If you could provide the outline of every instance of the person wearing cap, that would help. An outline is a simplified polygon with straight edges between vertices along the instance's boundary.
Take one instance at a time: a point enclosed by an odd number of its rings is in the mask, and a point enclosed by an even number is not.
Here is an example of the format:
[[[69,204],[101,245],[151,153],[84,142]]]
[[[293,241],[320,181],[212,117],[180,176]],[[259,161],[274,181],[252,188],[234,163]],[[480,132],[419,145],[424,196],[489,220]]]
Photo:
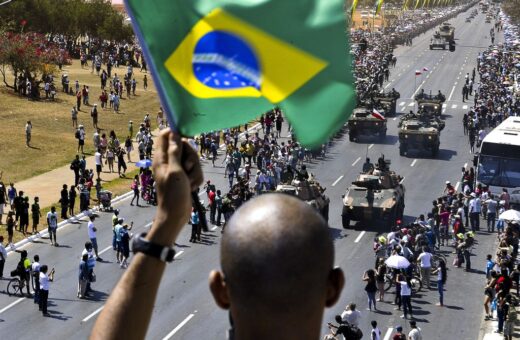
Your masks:
[[[422,331],[417,325],[415,320],[411,320],[409,323],[411,330],[408,335],[408,340],[421,340],[423,339],[422,335]]]
[[[402,326],[399,325],[395,327],[396,333],[393,335],[392,340],[406,340],[406,336],[403,332],[403,330]]]
[[[115,234],[116,238],[116,261],[118,264],[122,263],[123,259],[123,254],[122,237],[121,229],[123,228],[124,218],[118,218],[118,222],[114,229]]]

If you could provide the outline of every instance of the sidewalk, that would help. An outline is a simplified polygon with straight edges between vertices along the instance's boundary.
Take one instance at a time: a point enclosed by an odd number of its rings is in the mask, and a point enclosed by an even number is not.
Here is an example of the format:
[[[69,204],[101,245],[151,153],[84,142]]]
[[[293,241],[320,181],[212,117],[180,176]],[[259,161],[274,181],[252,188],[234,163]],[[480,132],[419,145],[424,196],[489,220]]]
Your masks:
[[[67,184],[69,188],[74,182],[74,173],[70,168],[70,164],[63,166],[43,174],[15,183],[15,187],[18,191],[24,191],[24,195],[29,196],[31,205],[34,197],[38,196],[40,201],[40,207],[45,208],[57,203],[60,198],[60,194],[63,184]],[[117,163],[114,162],[114,170],[117,172],[111,173],[108,172],[108,165],[103,164],[103,171],[101,174],[102,184],[113,180],[119,178],[117,171]],[[132,163],[129,163],[125,154],[125,159],[128,173],[136,169],[135,162],[139,160],[139,156],[136,143],[134,141],[134,150],[130,153]],[[95,160],[94,156],[86,156],[87,165],[86,169],[95,169]],[[155,139],[160,130],[157,129],[151,132]],[[7,209],[4,210],[7,214]]]

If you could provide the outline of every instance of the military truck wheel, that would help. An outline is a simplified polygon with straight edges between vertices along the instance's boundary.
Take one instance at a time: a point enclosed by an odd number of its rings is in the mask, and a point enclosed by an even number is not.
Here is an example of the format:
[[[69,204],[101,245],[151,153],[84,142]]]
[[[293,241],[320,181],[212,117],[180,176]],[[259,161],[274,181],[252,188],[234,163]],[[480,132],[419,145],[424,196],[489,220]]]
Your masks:
[[[399,148],[399,152],[400,156],[405,156],[406,152],[406,148],[402,143]]]
[[[429,48],[430,46],[430,50],[433,50],[433,48],[430,44]]]
[[[438,154],[439,149],[439,145],[435,146],[434,146],[432,150],[432,157],[436,157]]]
[[[389,216],[387,223],[386,221],[386,226],[388,231],[391,231],[392,229],[395,225],[397,218],[397,207],[394,207],[390,213]]]
[[[322,215],[326,222],[328,222],[329,218],[329,204],[328,204],[324,206],[321,212]]]
[[[349,135],[349,140],[350,142],[354,142],[355,140],[355,134],[352,132],[350,132]]]
[[[344,229],[348,229],[350,226],[350,219],[348,215],[349,214],[342,214],[342,226]]]

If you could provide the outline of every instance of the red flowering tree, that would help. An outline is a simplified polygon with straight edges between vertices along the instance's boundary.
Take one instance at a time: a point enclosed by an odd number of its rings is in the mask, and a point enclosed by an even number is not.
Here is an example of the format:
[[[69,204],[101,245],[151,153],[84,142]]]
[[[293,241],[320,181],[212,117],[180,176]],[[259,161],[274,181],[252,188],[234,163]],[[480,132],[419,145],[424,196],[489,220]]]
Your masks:
[[[44,35],[36,33],[24,33],[0,32],[0,73],[6,86],[17,91],[17,80],[20,75],[37,85],[40,83],[42,78],[46,75],[52,74],[58,66],[69,62],[69,57],[66,51],[59,48],[54,44],[49,42]],[[9,72],[14,76],[12,85],[8,83],[9,76]]]

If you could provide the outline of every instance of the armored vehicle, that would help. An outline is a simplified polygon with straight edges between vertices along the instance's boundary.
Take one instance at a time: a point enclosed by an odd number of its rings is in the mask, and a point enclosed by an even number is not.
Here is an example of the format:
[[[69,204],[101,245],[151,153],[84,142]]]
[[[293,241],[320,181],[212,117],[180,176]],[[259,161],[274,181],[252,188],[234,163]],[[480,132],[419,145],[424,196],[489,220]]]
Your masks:
[[[397,112],[397,106],[396,102],[400,97],[400,93],[394,90],[387,92],[380,92],[373,94],[372,98],[378,111],[381,110],[385,112],[385,116],[395,116]]]
[[[317,210],[327,222],[329,217],[329,209],[330,199],[324,194],[325,188],[321,187],[319,183],[311,177],[307,180],[302,180],[302,181],[295,179],[289,184],[281,184],[276,187],[276,192],[285,193],[298,197]]]
[[[446,49],[448,46],[448,41],[439,37],[434,36],[431,40],[429,46],[430,50],[437,49],[441,49],[446,50]]]
[[[454,40],[454,35],[455,29],[450,23],[446,22],[442,24],[439,29],[439,33],[441,38],[444,39],[449,42]]]
[[[423,91],[415,96],[415,100],[417,101],[418,107],[420,112],[425,114],[431,117],[440,117],[442,114],[442,105],[445,101],[445,96],[439,91],[437,95],[425,94]]]
[[[435,117],[431,117],[425,114],[414,114],[412,112],[401,117],[399,124],[399,133],[398,131],[400,145],[399,150],[401,156],[407,155],[408,151],[413,150],[430,152],[431,156],[434,157],[438,154],[440,143],[440,133],[446,124],[440,119]]]
[[[398,219],[402,219],[405,205],[405,188],[401,182],[403,178],[390,169],[390,160],[385,160],[383,155],[375,167],[370,163],[363,166],[364,170],[348,188],[343,196],[342,225],[344,229],[350,227],[350,221],[359,221],[375,223],[382,223],[388,232]]]
[[[367,107],[359,107],[354,110],[348,122],[349,134],[349,141],[357,141],[360,136],[377,136],[382,139],[386,138],[387,124],[387,119],[383,116],[375,114],[373,109],[369,109],[368,105]]]

